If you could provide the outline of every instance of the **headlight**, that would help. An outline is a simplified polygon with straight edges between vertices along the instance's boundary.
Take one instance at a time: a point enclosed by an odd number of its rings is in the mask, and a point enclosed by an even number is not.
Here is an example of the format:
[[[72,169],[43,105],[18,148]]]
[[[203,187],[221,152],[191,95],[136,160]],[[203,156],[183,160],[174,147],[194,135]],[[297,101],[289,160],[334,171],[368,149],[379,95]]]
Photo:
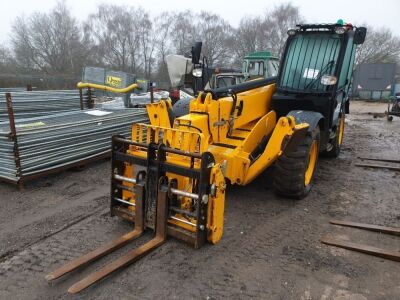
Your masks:
[[[195,68],[194,70],[193,68],[192,75],[195,77],[202,77],[202,69],[200,68]]]
[[[324,85],[332,85],[336,84],[337,80],[338,79],[334,76],[330,75],[323,75],[321,78],[321,84]]]
[[[289,36],[293,36],[296,35],[296,30],[294,29],[289,29],[287,32],[287,33]]]
[[[341,35],[339,34],[344,34],[346,30],[346,29],[345,27],[341,27],[337,26],[339,27],[335,27],[335,30],[334,28],[335,33]]]

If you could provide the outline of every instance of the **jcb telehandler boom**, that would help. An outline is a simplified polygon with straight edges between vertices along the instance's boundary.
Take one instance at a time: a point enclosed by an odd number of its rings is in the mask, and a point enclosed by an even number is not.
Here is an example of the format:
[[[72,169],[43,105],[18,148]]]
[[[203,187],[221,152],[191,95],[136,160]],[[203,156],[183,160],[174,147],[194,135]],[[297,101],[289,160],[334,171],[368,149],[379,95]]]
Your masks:
[[[348,109],[348,92],[350,84],[356,45],[362,43],[367,30],[339,22],[334,24],[312,25],[300,25],[295,29],[289,30],[278,76],[273,78],[251,81],[226,88],[204,91],[190,102],[189,114],[176,118],[172,117],[170,101],[148,104],[147,109],[151,125],[133,123],[131,140],[120,137],[113,137],[112,150],[111,213],[135,223],[135,229],[122,237],[60,268],[47,276],[47,280],[51,281],[87,263],[99,258],[137,238],[147,229],[153,230],[156,234],[152,240],[82,280],[68,290],[72,293],[78,292],[118,269],[135,261],[162,244],[169,235],[185,241],[197,248],[208,242],[215,244],[221,239],[223,231],[226,183],[245,185],[249,183],[268,167],[275,165],[274,185],[279,194],[299,198],[303,197],[310,191],[320,151],[331,156],[338,156],[343,136],[344,116]]]

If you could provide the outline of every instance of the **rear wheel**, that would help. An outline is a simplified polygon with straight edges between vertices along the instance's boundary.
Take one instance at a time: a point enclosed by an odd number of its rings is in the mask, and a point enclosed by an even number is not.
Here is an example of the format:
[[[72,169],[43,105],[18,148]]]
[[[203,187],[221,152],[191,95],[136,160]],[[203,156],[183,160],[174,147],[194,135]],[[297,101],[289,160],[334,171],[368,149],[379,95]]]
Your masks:
[[[342,112],[340,117],[335,136],[332,141],[330,145],[330,149],[325,150],[323,154],[324,154],[325,157],[330,157],[335,158],[339,156],[341,148],[343,142],[345,123],[345,114]]]
[[[284,153],[277,161],[275,165],[274,186],[277,193],[284,196],[292,198],[300,199],[306,196],[312,188],[315,172],[317,167],[320,141],[320,132],[318,127],[312,132],[307,134],[302,143],[298,146],[296,151],[286,154]]]

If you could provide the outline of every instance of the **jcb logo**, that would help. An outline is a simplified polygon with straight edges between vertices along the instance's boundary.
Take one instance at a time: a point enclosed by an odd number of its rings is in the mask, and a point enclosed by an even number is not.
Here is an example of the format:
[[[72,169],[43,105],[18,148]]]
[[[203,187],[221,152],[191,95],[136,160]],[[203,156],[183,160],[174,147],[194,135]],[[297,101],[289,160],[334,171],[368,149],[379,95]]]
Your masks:
[[[111,76],[107,76],[106,80],[106,84],[110,86],[117,87],[121,87],[122,79],[118,77]]]

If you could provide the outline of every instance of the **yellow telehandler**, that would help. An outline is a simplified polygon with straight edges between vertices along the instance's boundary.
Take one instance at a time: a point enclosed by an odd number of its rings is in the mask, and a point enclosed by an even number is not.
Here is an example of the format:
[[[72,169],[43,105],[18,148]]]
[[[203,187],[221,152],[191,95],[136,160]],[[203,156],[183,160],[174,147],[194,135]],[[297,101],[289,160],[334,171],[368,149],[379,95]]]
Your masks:
[[[228,87],[200,92],[190,103],[188,114],[177,118],[173,117],[171,101],[163,101],[148,104],[147,108],[150,124],[132,124],[132,139],[128,140],[118,135],[112,138],[111,213],[133,222],[134,230],[115,240],[65,265],[46,276],[47,281],[54,280],[121,247],[139,236],[147,229],[155,231],[153,239],[78,282],[69,289],[69,293],[77,293],[113,272],[137,260],[164,243],[169,235],[187,242],[197,248],[208,242],[215,244],[223,237],[224,207],[227,184],[247,185],[268,167],[275,165],[274,186],[278,193],[288,197],[301,198],[308,194],[312,186],[319,155],[338,156],[343,138],[345,113],[349,112],[349,93],[356,46],[365,40],[366,28],[338,22],[333,24],[304,24],[288,31],[288,37],[277,77],[251,81]],[[193,53],[194,64],[199,66],[200,53]],[[201,69],[195,69],[193,73],[201,77]]]

